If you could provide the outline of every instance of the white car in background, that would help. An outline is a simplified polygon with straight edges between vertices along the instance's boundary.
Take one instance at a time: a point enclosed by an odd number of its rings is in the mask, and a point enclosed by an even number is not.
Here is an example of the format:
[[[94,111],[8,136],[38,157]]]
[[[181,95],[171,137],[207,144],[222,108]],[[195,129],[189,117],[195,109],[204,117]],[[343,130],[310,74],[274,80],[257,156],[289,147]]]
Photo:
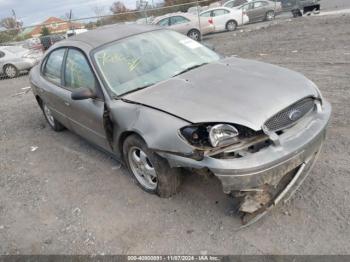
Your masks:
[[[198,19],[198,16],[192,14],[179,12],[177,13],[173,13],[158,17],[155,18],[152,23],[160,26],[167,27],[173,30],[186,35],[191,38],[197,41],[201,40],[201,36],[210,33],[214,32],[214,27],[212,23],[208,19],[202,18]],[[198,24],[200,19],[200,25]]]
[[[232,31],[236,30],[237,26],[238,26],[249,23],[249,18],[246,13],[242,10],[234,9],[223,7],[215,7],[217,8],[212,8],[200,13],[200,17],[205,18],[207,18],[209,22],[213,24],[215,28],[215,32],[223,31],[227,30],[228,31]]]
[[[29,50],[20,46],[0,46],[0,76],[4,75],[8,78],[12,78],[16,77],[23,71],[28,71],[39,62],[43,54],[41,51]]]

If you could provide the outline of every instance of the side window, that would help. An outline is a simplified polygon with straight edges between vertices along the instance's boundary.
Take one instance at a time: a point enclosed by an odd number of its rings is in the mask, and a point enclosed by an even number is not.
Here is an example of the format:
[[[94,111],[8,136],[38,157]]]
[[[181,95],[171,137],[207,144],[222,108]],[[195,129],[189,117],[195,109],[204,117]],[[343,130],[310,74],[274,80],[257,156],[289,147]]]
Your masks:
[[[170,21],[172,26],[173,25],[185,23],[191,21],[186,18],[181,16],[175,16],[170,18],[172,19]]]
[[[80,51],[73,49],[69,49],[68,54],[66,60],[65,73],[64,71],[65,77],[65,86],[69,89],[75,89],[83,87],[88,88],[92,90],[96,90],[96,81],[93,72],[92,72],[88,62],[85,57]]]
[[[244,11],[250,10],[254,7],[253,6],[252,4],[247,4],[243,6],[242,9]]]
[[[207,12],[205,12],[200,15],[202,17],[210,17],[211,15],[210,16],[211,12],[209,11]]]
[[[5,53],[1,51],[0,52],[0,58],[3,58],[5,55]]]
[[[157,23],[159,26],[169,26],[169,18],[166,18],[161,20]]]
[[[49,80],[55,83],[60,84],[61,82],[61,73],[62,63],[66,49],[65,48],[61,48],[51,53],[48,58],[43,71],[44,76]]]
[[[232,8],[234,5],[234,1],[230,1],[232,2],[228,2],[223,6],[230,8]]]
[[[254,5],[254,9],[257,8],[259,8],[263,6],[263,3],[261,2],[255,2]]]
[[[228,13],[230,12],[224,9],[217,9],[219,10],[214,10],[213,13],[214,18],[215,17],[227,14]]]

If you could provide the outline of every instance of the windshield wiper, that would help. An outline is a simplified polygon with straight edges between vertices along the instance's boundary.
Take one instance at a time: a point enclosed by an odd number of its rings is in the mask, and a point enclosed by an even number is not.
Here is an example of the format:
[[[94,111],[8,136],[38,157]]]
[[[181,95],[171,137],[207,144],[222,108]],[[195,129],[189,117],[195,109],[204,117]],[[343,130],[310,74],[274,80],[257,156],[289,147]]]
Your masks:
[[[187,68],[180,72],[172,76],[173,77],[175,77],[189,71],[202,66],[206,64],[209,64],[207,63],[203,63],[201,64],[195,65]]]
[[[138,87],[134,89],[128,91],[118,96],[119,98],[119,96],[123,96],[127,94],[135,92],[146,88],[150,86],[154,85],[154,83],[150,84],[148,84],[144,86]]]

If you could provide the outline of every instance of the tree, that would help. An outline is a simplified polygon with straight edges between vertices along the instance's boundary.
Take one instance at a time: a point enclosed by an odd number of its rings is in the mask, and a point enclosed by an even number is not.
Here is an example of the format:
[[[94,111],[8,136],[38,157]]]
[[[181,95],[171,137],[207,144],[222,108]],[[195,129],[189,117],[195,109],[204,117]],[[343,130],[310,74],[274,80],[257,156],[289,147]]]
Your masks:
[[[105,13],[105,8],[102,6],[94,6],[92,9],[95,14],[98,18],[95,24],[97,26],[99,26],[103,24],[103,19],[102,17]]]
[[[41,29],[40,35],[41,34],[43,36],[50,35],[50,31],[49,28],[48,28],[45,26],[44,25]]]
[[[12,30],[8,31],[0,31],[0,43],[4,43],[9,42],[14,40],[14,39],[17,35],[17,34],[16,30]]]
[[[111,12],[115,14],[122,13],[129,11],[121,1],[117,1],[112,4],[111,9],[110,7]]]
[[[0,26],[5,28],[9,30],[12,29],[19,29],[23,24],[23,22],[19,21],[12,17],[7,17],[0,20]]]
[[[110,10],[115,16],[105,19],[103,19],[104,23],[108,24],[109,23],[123,22],[130,21],[134,21],[138,18],[140,18],[140,14],[136,13],[125,13],[128,12],[134,11],[129,9],[120,1],[115,1],[110,8]]]

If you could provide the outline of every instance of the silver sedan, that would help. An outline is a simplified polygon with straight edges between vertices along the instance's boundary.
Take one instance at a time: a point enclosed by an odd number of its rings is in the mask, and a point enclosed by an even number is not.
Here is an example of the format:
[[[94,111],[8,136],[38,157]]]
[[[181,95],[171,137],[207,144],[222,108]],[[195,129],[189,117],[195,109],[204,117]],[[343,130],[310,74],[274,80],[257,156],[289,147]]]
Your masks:
[[[38,63],[42,56],[42,52],[38,51],[33,51],[23,48],[19,46],[0,46],[0,75],[4,75],[9,78],[13,78],[18,76],[21,71],[28,71],[34,66]]]
[[[30,79],[33,93],[49,124],[56,132],[68,128],[124,162],[139,186],[146,191],[167,198],[179,190],[182,169],[187,168],[199,173],[207,172],[216,176],[222,183],[224,193],[237,197],[241,202],[239,210],[247,223],[261,216],[278,203],[289,198],[304,180],[314,164],[323,144],[332,107],[323,97],[315,84],[300,74],[277,66],[238,58],[224,58],[197,42],[179,33],[157,27],[136,25],[119,25],[97,29],[60,42],[51,47],[40,64],[31,70]]]

